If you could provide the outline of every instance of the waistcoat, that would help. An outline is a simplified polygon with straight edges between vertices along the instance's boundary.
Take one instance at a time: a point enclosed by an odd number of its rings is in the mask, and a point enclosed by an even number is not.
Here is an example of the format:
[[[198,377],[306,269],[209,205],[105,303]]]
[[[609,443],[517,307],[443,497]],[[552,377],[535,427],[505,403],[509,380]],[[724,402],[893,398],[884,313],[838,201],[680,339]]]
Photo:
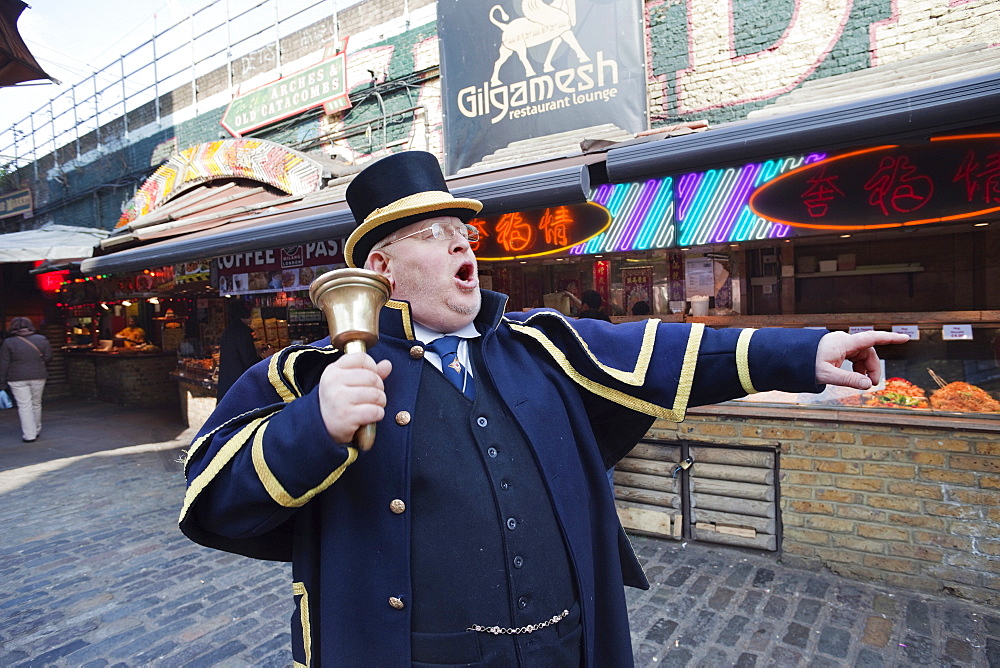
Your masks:
[[[478,339],[469,347],[475,366],[476,400],[472,403],[433,368],[423,372],[416,404],[411,464],[413,631],[435,633],[461,632],[471,625],[517,627],[538,623],[571,607],[575,597],[573,572],[565,543],[535,457],[517,422],[508,414],[480,362]]]

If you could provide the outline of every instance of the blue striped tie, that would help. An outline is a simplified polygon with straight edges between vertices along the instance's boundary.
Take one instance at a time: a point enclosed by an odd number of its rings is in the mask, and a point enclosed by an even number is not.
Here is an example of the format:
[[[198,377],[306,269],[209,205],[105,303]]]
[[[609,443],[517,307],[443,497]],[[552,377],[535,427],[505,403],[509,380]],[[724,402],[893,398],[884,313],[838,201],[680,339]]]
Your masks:
[[[442,336],[426,346],[426,348],[440,355],[442,371],[448,381],[468,398],[471,400],[475,400],[475,385],[473,379],[459,360],[457,352],[461,337],[455,336]]]

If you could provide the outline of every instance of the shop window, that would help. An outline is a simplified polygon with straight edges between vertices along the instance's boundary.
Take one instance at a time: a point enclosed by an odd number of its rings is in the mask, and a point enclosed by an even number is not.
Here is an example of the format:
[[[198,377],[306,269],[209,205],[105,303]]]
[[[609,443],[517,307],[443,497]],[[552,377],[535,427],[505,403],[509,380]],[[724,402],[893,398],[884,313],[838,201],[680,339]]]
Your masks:
[[[1000,323],[987,324],[937,324],[906,326],[917,338],[900,346],[885,346],[878,350],[884,366],[883,382],[868,391],[860,391],[842,387],[829,387],[821,394],[805,393],[762,392],[739,400],[744,402],[794,404],[815,407],[855,408],[866,411],[907,411],[918,414],[959,416],[972,414],[1000,419]]]

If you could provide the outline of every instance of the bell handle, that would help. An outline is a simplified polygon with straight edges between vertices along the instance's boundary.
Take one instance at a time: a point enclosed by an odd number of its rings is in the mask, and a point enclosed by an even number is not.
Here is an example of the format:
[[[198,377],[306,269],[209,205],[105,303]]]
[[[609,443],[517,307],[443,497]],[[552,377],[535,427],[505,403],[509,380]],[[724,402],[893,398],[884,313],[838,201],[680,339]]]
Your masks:
[[[372,423],[362,426],[357,429],[352,439],[352,444],[356,447],[363,451],[370,450],[374,443],[376,431],[376,423]],[[344,344],[344,350],[345,354],[361,353],[367,353],[367,346],[363,340],[358,339],[349,341]]]

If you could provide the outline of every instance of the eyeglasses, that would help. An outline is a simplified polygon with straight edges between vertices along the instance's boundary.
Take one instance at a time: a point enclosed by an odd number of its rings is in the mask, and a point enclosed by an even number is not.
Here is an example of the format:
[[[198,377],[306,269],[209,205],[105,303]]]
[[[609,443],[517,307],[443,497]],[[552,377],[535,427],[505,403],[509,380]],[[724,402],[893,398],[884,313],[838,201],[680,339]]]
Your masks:
[[[434,222],[430,226],[406,235],[383,244],[382,248],[402,240],[413,237],[423,240],[428,240],[432,238],[436,240],[452,240],[457,234],[471,242],[475,242],[479,240],[479,231],[476,227],[466,224],[456,225],[448,223]]]

